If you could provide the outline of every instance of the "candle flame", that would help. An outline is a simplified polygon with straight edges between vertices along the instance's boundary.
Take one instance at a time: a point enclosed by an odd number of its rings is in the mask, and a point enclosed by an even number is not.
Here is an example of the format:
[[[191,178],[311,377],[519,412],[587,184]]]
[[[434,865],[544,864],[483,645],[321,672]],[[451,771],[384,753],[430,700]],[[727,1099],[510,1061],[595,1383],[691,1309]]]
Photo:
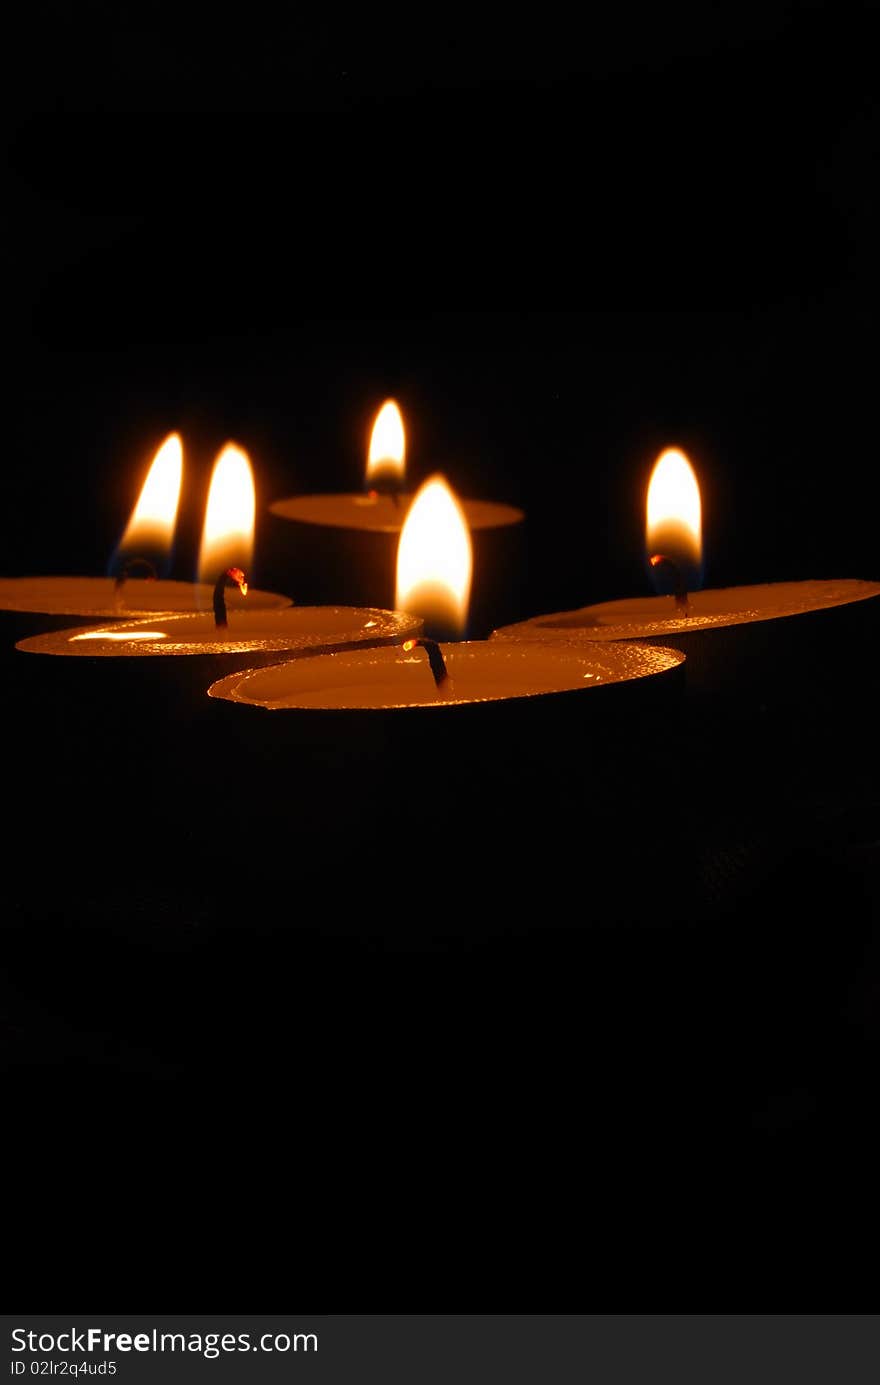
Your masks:
[[[398,405],[393,399],[388,399],[381,407],[374,421],[370,441],[366,475],[368,485],[393,483],[398,486],[403,482],[405,470],[405,432],[402,418]]]
[[[405,519],[398,546],[396,608],[422,617],[428,623],[435,623],[461,633],[467,620],[472,574],[472,546],[467,522],[460,504],[443,476],[439,474],[429,478],[421,487],[414,498]]]
[[[256,501],[251,461],[243,450],[232,444],[227,444],[215,461],[209,490],[199,556],[198,572],[199,580],[214,583],[219,571],[233,567],[249,570],[252,562]]]
[[[182,441],[178,433],[172,433],[165,439],[156,452],[119,546],[119,552],[169,551],[176,521],[181,489],[183,456]]]
[[[699,569],[702,559],[701,502],[699,486],[692,466],[686,455],[677,448],[665,449],[656,461],[649,483],[647,497],[646,534],[648,552],[653,555],[665,555],[677,566],[686,570]]]

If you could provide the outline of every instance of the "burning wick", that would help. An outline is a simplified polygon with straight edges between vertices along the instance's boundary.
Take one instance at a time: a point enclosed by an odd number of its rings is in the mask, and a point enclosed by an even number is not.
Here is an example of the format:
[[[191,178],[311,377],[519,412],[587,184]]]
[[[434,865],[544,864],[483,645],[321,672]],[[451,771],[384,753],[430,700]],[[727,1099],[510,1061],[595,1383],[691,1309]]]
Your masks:
[[[420,638],[415,640],[408,640],[403,643],[403,649],[408,652],[416,647],[423,647],[426,651],[436,687],[440,687],[448,676],[448,671],[439,645],[436,641],[425,638]]]
[[[117,607],[122,606],[122,589],[127,579],[136,568],[146,568],[146,580],[157,580],[158,575],[153,564],[145,558],[135,557],[127,562],[115,578],[114,587],[115,602]]]
[[[228,621],[224,591],[225,587],[238,587],[244,597],[248,589],[244,572],[240,568],[231,567],[220,573],[213,591],[213,605],[216,627],[227,627]]]
[[[687,618],[689,614],[689,604],[688,595],[680,569],[670,558],[662,554],[655,554],[650,557],[650,563],[653,568],[661,564],[665,564],[672,574],[674,581],[674,596],[676,608]]]
[[[157,580],[158,575],[154,566],[147,558],[135,557],[127,562],[115,579],[115,588],[117,592],[121,589],[127,578],[132,575],[133,571],[138,568],[146,569],[147,580]]]
[[[367,494],[369,500],[374,503],[378,500],[379,496],[383,494],[389,496],[394,506],[398,507],[400,503],[400,484],[395,480],[389,480],[384,482],[378,477],[373,483]]]

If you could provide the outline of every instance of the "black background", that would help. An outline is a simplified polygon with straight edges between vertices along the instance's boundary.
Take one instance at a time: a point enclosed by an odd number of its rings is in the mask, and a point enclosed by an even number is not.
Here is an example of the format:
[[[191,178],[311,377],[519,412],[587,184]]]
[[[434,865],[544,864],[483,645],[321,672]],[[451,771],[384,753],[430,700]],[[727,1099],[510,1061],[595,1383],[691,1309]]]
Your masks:
[[[522,616],[643,590],[642,496],[653,457],[669,442],[688,448],[703,483],[708,584],[832,576],[876,578],[877,101],[872,5],[723,4],[481,14],[456,6],[398,13],[252,5],[236,12],[85,5],[36,10],[12,20],[7,36],[4,485],[4,572],[103,572],[132,505],[145,461],[170,427],[181,430],[187,451],[187,508],[174,576],[187,577],[212,457],[228,437],[249,449],[263,503],[284,493],[357,487],[371,413],[391,393],[406,411],[413,477],[440,467],[462,493],[509,501],[528,511],[529,564]],[[801,1287],[828,1274],[805,1249],[864,1215],[848,1162],[869,1160],[875,1023],[870,957],[875,893],[859,884],[856,936],[836,959],[838,989],[775,1017],[775,1067],[757,1039],[740,1065],[732,1043],[697,1092],[675,1065],[645,1072],[662,1006],[627,978],[627,947],[615,951],[615,977],[589,981],[622,1025],[550,1034],[560,955],[522,933],[511,946],[394,948],[316,942],[307,969],[324,1001],[341,985],[347,1003],[308,1038],[254,1025],[218,1046],[204,1017],[163,1030],[155,1015],[192,1007],[192,978],[217,960],[187,934],[147,944],[149,904],[116,901],[116,923],[133,906],[139,945],[109,953],[94,899],[13,914],[9,991],[15,1148],[29,1172],[10,1184],[44,1222],[25,1242],[48,1258],[32,1281],[75,1291],[74,1258],[54,1263],[59,1207],[107,1237],[96,1286],[162,1284],[169,1294],[309,1287],[481,1306],[504,1284],[562,1307],[587,1288],[664,1283],[664,1258],[684,1239],[693,1259],[684,1283],[697,1294],[708,1262],[727,1291],[736,1284],[734,1246],[751,1252],[750,1281],[771,1292],[778,1264]],[[157,1010],[126,1030],[122,972],[147,975]],[[701,962],[680,941],[649,955],[697,974]],[[243,964],[250,988],[277,965],[271,944]],[[779,999],[770,982],[738,1003],[772,1013]],[[836,908],[827,879],[817,907]],[[393,1265],[375,1273],[386,1239]],[[786,1231],[775,1217],[788,1189]],[[681,1051],[703,1046],[699,1025]]]
[[[674,440],[691,449],[705,489],[707,581],[720,583],[824,575],[873,576],[876,469],[873,462],[873,324],[876,290],[876,133],[869,6],[623,7],[575,25],[557,17],[369,16],[355,22],[263,12],[226,19],[153,9],[121,16],[109,5],[63,9],[18,49],[6,176],[9,228],[6,302],[13,528],[5,570],[102,571],[136,494],[145,459],[168,427],[182,429],[192,470],[187,493],[200,515],[206,474],[218,446],[230,435],[252,450],[263,500],[300,490],[359,485],[369,418],[385,394],[398,394],[410,422],[413,476],[441,466],[461,489],[526,506],[535,543],[535,610],[566,600],[610,598],[642,586],[641,495],[656,450]]]

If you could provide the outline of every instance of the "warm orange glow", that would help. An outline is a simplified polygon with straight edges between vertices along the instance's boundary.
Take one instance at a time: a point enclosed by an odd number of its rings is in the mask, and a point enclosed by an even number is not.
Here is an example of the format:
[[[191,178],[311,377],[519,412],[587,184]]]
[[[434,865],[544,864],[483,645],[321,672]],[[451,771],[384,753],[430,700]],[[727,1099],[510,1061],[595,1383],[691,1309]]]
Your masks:
[[[405,652],[409,652],[416,647],[417,641],[415,640],[407,640],[403,643],[402,647]]]
[[[401,486],[405,471],[405,435],[403,421],[398,405],[392,398],[383,404],[376,417],[372,429],[366,473],[367,482],[372,484],[392,482]]]
[[[246,597],[248,590],[248,585],[246,580],[245,573],[238,567],[229,569],[227,575],[239,588],[242,595]]]
[[[183,455],[182,442],[178,433],[172,433],[165,440],[155,454],[148,473],[120,544],[120,550],[126,552],[169,550],[176,521],[181,489]]]
[[[469,529],[461,506],[443,476],[435,475],[422,484],[409,509],[400,536],[397,563],[396,608],[458,632],[463,632],[467,619],[472,573],[472,549]]]
[[[121,631],[97,629],[76,635],[70,637],[70,642],[74,642],[100,639],[104,640],[125,642],[134,641],[153,641],[168,638],[164,632],[154,631],[139,631],[125,630]]]
[[[228,443],[215,461],[210,485],[200,549],[198,571],[199,580],[214,583],[220,572],[233,566],[248,570],[252,562],[256,502],[252,468],[247,454],[235,445]]]
[[[667,449],[659,457],[652,472],[647,495],[646,537],[649,554],[668,556],[674,563],[699,566],[702,557],[701,504],[699,486],[692,466],[686,455],[678,449]]]

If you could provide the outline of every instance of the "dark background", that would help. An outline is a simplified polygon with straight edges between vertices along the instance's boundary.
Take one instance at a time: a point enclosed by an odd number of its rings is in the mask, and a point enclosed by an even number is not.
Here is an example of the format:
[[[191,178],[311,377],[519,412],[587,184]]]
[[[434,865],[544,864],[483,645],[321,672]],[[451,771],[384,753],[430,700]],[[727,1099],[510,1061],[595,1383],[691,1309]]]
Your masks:
[[[233,436],[252,452],[263,501],[296,491],[359,486],[368,424],[379,400],[396,393],[407,412],[414,478],[440,466],[463,492],[520,503],[530,514],[534,611],[634,592],[643,586],[642,493],[656,451],[673,441],[690,449],[705,489],[707,582],[875,575],[874,346],[877,133],[870,7],[772,4],[617,8],[574,24],[562,15],[481,17],[454,9],[421,16],[371,14],[355,21],[261,8],[237,17],[88,5],[54,10],[15,47],[6,170],[9,505],[17,517],[3,570],[102,571],[133,503],[145,460],[169,427],[183,430],[190,469],[187,498],[200,517],[207,472],[219,444]],[[189,576],[192,555],[182,546],[177,566]]]
[[[876,578],[877,111],[873,5],[721,4],[491,14],[455,6],[399,13],[253,6],[229,14],[161,5],[38,7],[9,22],[5,166],[5,572],[104,572],[155,444],[175,427],[187,446],[187,511],[174,576],[189,576],[210,461],[227,437],[249,449],[262,502],[297,491],[359,486],[370,416],[389,393],[406,411],[413,478],[440,467],[462,493],[509,501],[527,510],[529,560],[522,616],[643,590],[642,495],[655,454],[673,441],[689,450],[703,485],[707,584],[834,576]],[[656,1059],[663,1009],[648,974],[727,967],[737,947],[652,942],[630,985],[627,946],[615,945],[612,974],[590,973],[590,1005],[622,1026],[552,1029],[555,1001],[575,953],[521,936],[508,946],[428,943],[422,948],[312,942],[306,971],[323,1003],[341,986],[346,1003],[293,1040],[277,1022],[261,1037],[252,995],[278,964],[271,941],[243,963],[251,996],[246,1030],[217,1045],[205,1016],[182,1023],[199,969],[234,971],[240,960],[227,929],[218,964],[205,901],[199,947],[167,899],[77,899],[13,913],[9,998],[16,1151],[25,1157],[11,1184],[45,1221],[23,1243],[38,1267],[27,1283],[76,1291],[71,1257],[54,1262],[59,1206],[99,1222],[106,1246],[93,1286],[163,1284],[170,1294],[245,1290],[386,1293],[438,1307],[484,1305],[509,1284],[505,1306],[570,1306],[582,1292],[665,1283],[664,1260],[685,1242],[692,1303],[711,1265],[726,1293],[740,1284],[734,1261],[749,1256],[751,1284],[772,1295],[778,1266],[801,1289],[830,1280],[818,1229],[837,1240],[865,1215],[854,1167],[870,1164],[876,1028],[871,953],[876,892],[860,879],[841,899],[821,869],[813,900],[778,883],[773,909],[857,916],[827,996],[815,990],[771,1024],[783,962],[756,994],[727,985],[725,1011],[764,1015],[742,1063],[729,1033],[717,1068],[685,1083],[680,1055],[702,1049],[713,996],[702,995],[695,1029]],[[130,975],[145,976],[156,1006],[125,1027]],[[876,849],[870,815],[855,834],[859,849]],[[381,1246],[400,1262],[375,1277]],[[811,985],[823,971],[822,949],[810,953]],[[378,1000],[368,1003],[356,978],[361,967]],[[741,898],[731,933],[752,913]]]

